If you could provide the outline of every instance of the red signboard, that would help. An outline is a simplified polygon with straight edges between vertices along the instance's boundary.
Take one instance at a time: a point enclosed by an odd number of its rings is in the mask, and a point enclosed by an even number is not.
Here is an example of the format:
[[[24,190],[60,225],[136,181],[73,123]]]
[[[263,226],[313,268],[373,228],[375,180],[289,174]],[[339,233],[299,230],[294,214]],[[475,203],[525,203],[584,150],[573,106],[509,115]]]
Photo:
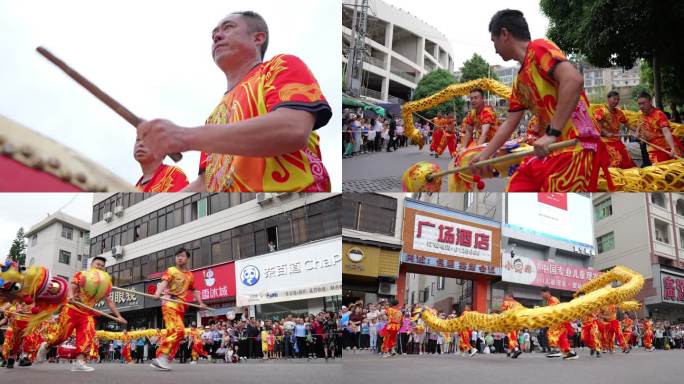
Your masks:
[[[235,271],[235,266],[233,262],[216,265],[192,271],[194,279],[194,287],[200,294],[203,301],[221,299],[236,296]],[[193,292],[188,292],[186,300],[191,302],[195,301]],[[154,286],[148,286],[148,293],[154,294]]]
[[[563,193],[538,193],[538,202],[545,204],[567,211],[568,205],[567,194]]]
[[[684,304],[684,277],[672,274],[667,274],[663,271],[661,271],[661,284],[662,282],[661,290],[662,300],[665,302]]]

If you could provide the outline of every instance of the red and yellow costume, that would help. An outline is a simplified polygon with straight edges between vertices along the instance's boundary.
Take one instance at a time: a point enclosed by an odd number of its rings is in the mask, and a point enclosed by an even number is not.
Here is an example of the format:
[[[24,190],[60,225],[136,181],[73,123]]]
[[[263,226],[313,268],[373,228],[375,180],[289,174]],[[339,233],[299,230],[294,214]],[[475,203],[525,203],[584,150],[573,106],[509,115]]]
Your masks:
[[[31,313],[28,305],[22,304],[18,304],[8,308],[9,313],[4,314],[8,317],[8,325],[2,349],[2,356],[4,360],[11,358],[13,358],[19,354],[23,339],[23,335],[28,325],[28,322],[25,316],[20,316],[16,314],[28,315]]]
[[[511,178],[507,188],[508,192],[528,192],[545,191],[564,192],[596,190],[600,168],[607,176],[609,160],[605,146],[600,139],[598,124],[589,116],[589,102],[584,91],[581,91],[577,106],[565,126],[555,128],[562,130],[557,142],[576,138],[580,140],[577,146],[554,152],[542,159],[532,156],[523,161]],[[553,42],[543,39],[539,39],[529,42],[523,64],[513,84],[509,107],[509,112],[517,112],[528,109],[539,118],[542,127],[548,125],[556,111],[558,90],[558,83],[552,75],[556,65],[566,61],[566,57]],[[614,187],[609,179],[609,188]]]
[[[640,111],[639,122],[640,136],[647,141],[664,149],[671,150],[669,146],[661,129],[666,128],[671,131],[671,127],[666,115],[662,111],[657,108],[653,107],[647,115]],[[649,145],[647,149],[652,164],[673,159],[670,155]],[[684,151],[684,147],[678,139],[674,137],[673,138],[678,156],[681,156]]]
[[[83,354],[90,355],[96,333],[94,315],[91,311],[69,303],[62,308],[59,315],[55,331],[46,334],[45,341],[48,345],[59,345],[71,337],[76,332],[75,355]],[[90,307],[93,307],[111,293],[112,286],[111,277],[107,272],[94,268],[83,271],[78,272],[72,277],[71,283],[78,286],[75,297],[79,301]]]
[[[519,347],[517,331],[513,330],[508,332],[507,336],[508,340],[508,348],[511,352]],[[513,299],[504,299],[501,309],[503,311],[511,310],[520,308],[524,307],[520,303]]]
[[[653,335],[654,337],[653,328],[653,324],[651,320],[644,320],[643,325],[644,334],[643,339],[643,346],[647,349],[652,349],[653,347]]]
[[[299,58],[289,55],[277,55],[270,60],[256,66],[242,81],[226,94],[205,123],[221,125],[234,123],[265,115],[280,108],[287,108],[310,112],[316,116],[314,130],[327,124],[332,114],[330,107],[326,101],[315,78],[309,69]],[[260,191],[279,192],[293,191],[304,192],[329,192],[331,188],[329,176],[322,162],[318,133],[312,131],[306,147],[291,153],[270,157],[251,157],[228,154],[202,153],[200,164],[200,174],[204,172],[205,184],[210,192],[256,192]]]
[[[613,304],[605,307],[601,314],[605,321],[604,330],[604,348],[613,351],[616,338],[624,350],[626,349],[619,321],[617,319],[617,306]]]
[[[622,327],[622,333],[625,344],[622,350],[631,348],[633,332],[632,333],[633,325],[633,321],[630,317],[625,317],[622,321],[621,323]]]
[[[456,150],[456,145],[455,120],[451,117],[447,117],[442,119],[443,125],[443,133],[441,137],[440,141],[436,148],[436,152],[438,156],[442,154],[447,147],[449,150],[449,154],[453,156],[453,154]]]
[[[166,331],[166,334],[162,340],[157,351],[158,356],[162,354],[168,356],[168,359],[173,359],[178,350],[181,342],[184,337],[184,325],[183,320],[187,305],[172,302],[164,301],[162,305],[162,314]],[[176,267],[169,267],[162,276],[162,280],[167,281],[168,284],[166,292],[162,292],[162,298],[167,297],[178,300],[185,300],[187,292],[194,289],[193,282],[193,274],[189,271],[182,271]]]
[[[607,105],[601,105],[594,110],[593,115],[594,119],[599,123],[603,131],[614,136],[603,136],[602,139],[605,144],[611,160],[610,166],[624,169],[631,168],[636,166],[620,138],[620,124],[628,124],[627,120],[623,112],[617,106],[612,112]]]
[[[465,137],[466,128],[471,126],[473,130],[470,143],[462,143],[462,147],[464,148],[477,145],[477,142],[482,133],[482,126],[488,124],[490,125],[485,140],[485,144],[491,141],[495,134],[497,129],[497,121],[496,114],[490,106],[484,106],[479,111],[476,109],[472,109],[465,118],[462,123],[462,129],[463,133],[461,137]]]
[[[592,350],[597,351],[601,350],[601,341],[600,336],[601,336],[598,325],[598,322],[595,314],[591,313],[582,318],[582,342],[588,347]]]
[[[142,192],[178,192],[188,185],[188,179],[182,170],[178,167],[162,164],[160,164],[153,176],[149,181],[141,184],[142,180],[142,176],[135,185],[137,191]]]
[[[127,364],[132,362],[131,351],[131,337],[126,333],[128,332],[124,332],[122,340],[122,357],[125,363]]]
[[[542,132],[542,128],[538,118],[536,116],[532,116],[528,123],[525,139],[521,141],[529,145],[533,145],[535,141],[543,136]]]
[[[390,353],[396,344],[397,334],[402,324],[403,315],[401,311],[397,309],[389,306],[386,310],[388,321],[383,331],[382,338],[383,336],[382,353]]]
[[[439,116],[433,119],[434,131],[433,129],[432,141],[430,147],[430,151],[436,153],[438,148],[441,144],[445,126],[446,124],[445,120]]]
[[[202,331],[197,328],[192,328],[190,332],[191,339],[192,343],[192,347],[191,356],[192,361],[197,361],[200,356],[205,357],[207,356],[207,352],[205,351],[203,343],[201,337]]]
[[[566,353],[570,352],[570,345],[568,339],[568,335],[572,332],[572,328],[570,323],[561,323],[549,328],[548,333],[548,342],[550,347],[554,348],[559,347],[562,352]],[[559,299],[551,295],[547,301],[547,305],[550,306],[556,305],[560,303]]]
[[[463,331],[460,332],[459,349],[461,352],[468,352],[472,350],[473,346],[471,345],[471,341],[472,329],[467,329]],[[474,312],[472,311],[463,311],[462,315],[468,312]]]

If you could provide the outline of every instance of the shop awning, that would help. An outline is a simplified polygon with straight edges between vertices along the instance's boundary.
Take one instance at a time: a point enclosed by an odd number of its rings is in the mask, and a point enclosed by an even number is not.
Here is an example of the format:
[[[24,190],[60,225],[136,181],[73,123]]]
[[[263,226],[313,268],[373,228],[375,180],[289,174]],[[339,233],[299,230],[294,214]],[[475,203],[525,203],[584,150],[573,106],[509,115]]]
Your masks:
[[[385,109],[381,107],[371,103],[358,99],[343,94],[343,106],[348,106],[362,108],[373,112],[379,116],[384,117],[385,115]]]

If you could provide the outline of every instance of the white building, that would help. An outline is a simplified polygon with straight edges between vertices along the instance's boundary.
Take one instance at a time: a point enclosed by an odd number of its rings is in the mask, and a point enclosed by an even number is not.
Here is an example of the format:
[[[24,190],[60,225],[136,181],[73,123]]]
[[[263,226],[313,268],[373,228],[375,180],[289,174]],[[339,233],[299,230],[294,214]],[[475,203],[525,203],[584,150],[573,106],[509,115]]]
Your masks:
[[[251,300],[252,305],[236,308],[236,293],[240,293],[240,279],[236,279],[238,261],[253,260],[250,264],[268,267],[277,264],[269,254],[280,260],[290,260],[301,252],[324,258],[321,263],[337,260],[333,266],[341,271],[339,251],[341,244],[340,212],[341,208],[341,196],[336,194],[264,193],[186,193],[164,194],[118,193],[114,194],[96,194],[94,200],[90,256],[104,255],[115,285],[131,287],[135,290],[154,291],[163,271],[174,264],[174,254],[181,246],[189,251],[191,267],[195,276],[195,288],[200,291],[204,300],[218,310],[208,313],[189,311],[185,321],[206,321],[209,317],[243,313],[262,318],[273,315],[315,313],[321,310],[336,310],[341,292],[341,272],[336,293],[330,286],[322,287],[315,286],[315,273],[290,280],[299,284],[298,289],[316,288],[314,296],[309,293],[288,294],[288,299],[273,300],[273,294],[267,301]],[[158,301],[120,295],[115,300],[132,327],[153,327],[162,325]],[[340,245],[332,249],[328,243],[338,238]],[[263,280],[270,277],[265,269],[262,273]],[[292,262],[307,263],[307,259]]]
[[[618,67],[608,68],[600,68],[585,64],[580,64],[584,78],[584,87],[588,97],[605,97],[609,91],[614,90],[618,91],[623,99],[631,98],[631,89],[640,84],[640,71],[641,63],[639,60],[631,69],[627,69]]]
[[[62,212],[58,211],[34,225],[26,232],[25,236],[28,240],[28,244],[26,260],[27,266],[38,265],[47,267],[51,272],[63,277],[69,279],[77,272],[85,268],[87,261],[90,241],[89,236],[90,227],[88,223]]]
[[[364,58],[361,95],[376,101],[400,104],[410,99],[420,80],[424,75],[436,69],[443,69],[454,72],[452,49],[445,35],[424,21],[399,8],[393,6],[381,0],[370,1],[368,15],[367,32],[365,40],[366,54]],[[342,60],[344,69],[349,61],[346,55],[351,46],[352,24],[355,0],[343,0],[342,33],[343,51]]]
[[[597,252],[593,265],[598,269],[607,269],[617,265],[624,265],[642,274],[646,280],[645,286],[636,298],[645,303],[646,311],[656,319],[684,321],[684,194],[646,193],[632,194],[626,193],[600,194],[593,194],[595,229]]]

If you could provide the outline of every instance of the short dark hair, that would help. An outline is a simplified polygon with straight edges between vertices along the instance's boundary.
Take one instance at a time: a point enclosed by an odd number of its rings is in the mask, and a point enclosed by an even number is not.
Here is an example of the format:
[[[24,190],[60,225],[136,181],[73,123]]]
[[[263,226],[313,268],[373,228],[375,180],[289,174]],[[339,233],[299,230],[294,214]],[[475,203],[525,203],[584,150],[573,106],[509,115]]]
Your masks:
[[[181,253],[185,253],[186,257],[191,257],[190,252],[188,252],[188,250],[183,247],[180,247],[174,254],[174,256],[177,256],[181,254]]]
[[[96,256],[92,258],[91,263],[92,265],[92,262],[96,260],[100,260],[104,263],[106,264],[106,258],[102,256]]]
[[[652,96],[647,92],[645,91],[641,91],[643,92],[640,92],[637,98],[637,99],[641,98],[645,98],[649,100],[649,101],[652,100]]]
[[[529,41],[531,38],[528,25],[521,11],[508,9],[504,9],[497,12],[492,18],[489,25],[489,32],[497,37],[500,36],[502,28],[506,28],[511,35],[518,39]]]
[[[267,50],[269,42],[269,31],[268,26],[264,18],[259,14],[253,11],[239,11],[231,13],[239,16],[245,20],[249,28],[250,32],[264,32],[266,36],[265,40],[261,47],[261,59],[263,59]]]
[[[607,95],[607,98],[615,97],[615,96],[619,97],[620,96],[618,92],[614,90],[610,91]]]
[[[484,93],[483,89],[482,89],[478,87],[477,88],[473,88],[469,93],[477,92],[483,97],[484,97]]]
[[[550,292],[550,288],[548,286],[544,286],[543,288],[542,286],[541,292]]]

